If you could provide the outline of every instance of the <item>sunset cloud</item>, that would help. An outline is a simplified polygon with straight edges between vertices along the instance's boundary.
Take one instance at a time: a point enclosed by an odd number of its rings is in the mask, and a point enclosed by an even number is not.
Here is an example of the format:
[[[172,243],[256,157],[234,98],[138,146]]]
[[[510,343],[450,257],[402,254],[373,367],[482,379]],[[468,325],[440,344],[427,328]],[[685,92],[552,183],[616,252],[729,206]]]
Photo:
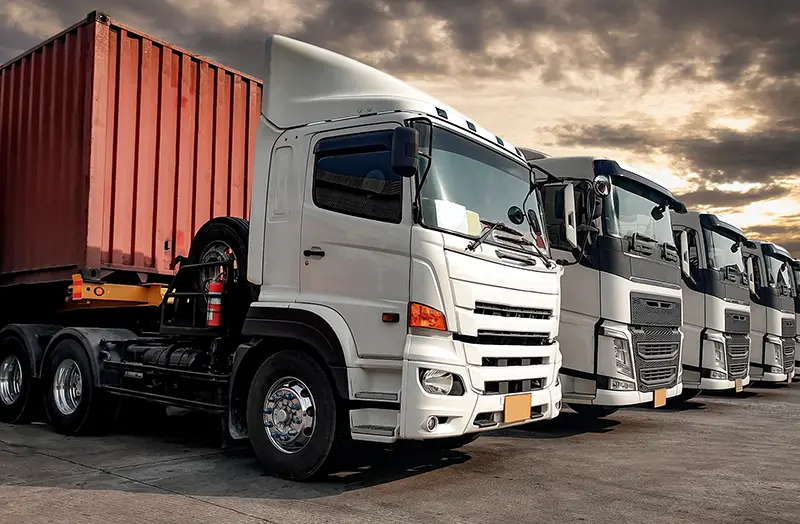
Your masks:
[[[264,37],[276,31],[353,56],[392,73],[442,99],[514,143],[556,154],[593,154],[610,156],[653,173],[684,198],[689,206],[725,213],[751,234],[797,247],[794,216],[800,205],[800,1],[772,0],[768,4],[745,0],[326,0],[10,0],[0,10],[0,61],[4,61],[97,9],[150,33],[254,75],[261,76]]]

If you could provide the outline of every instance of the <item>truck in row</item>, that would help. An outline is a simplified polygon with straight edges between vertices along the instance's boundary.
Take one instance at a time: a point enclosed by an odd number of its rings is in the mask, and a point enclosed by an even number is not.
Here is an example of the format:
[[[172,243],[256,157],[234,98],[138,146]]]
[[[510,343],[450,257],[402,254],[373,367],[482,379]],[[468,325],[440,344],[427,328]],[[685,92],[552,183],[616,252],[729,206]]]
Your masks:
[[[511,144],[444,103],[379,70],[327,50],[279,35],[267,38],[263,81],[182,50],[96,12],[0,68],[0,180],[3,214],[0,232],[0,303],[16,305],[0,312],[0,423],[22,423],[42,415],[58,433],[74,435],[104,430],[118,414],[122,401],[202,410],[219,415],[226,440],[248,440],[267,473],[301,481],[330,471],[354,443],[417,440],[441,448],[461,447],[490,431],[556,418],[565,402],[582,417],[603,417],[622,407],[685,400],[703,389],[741,389],[754,380],[790,380],[793,375],[798,262],[779,246],[748,241],[740,230],[709,213],[690,212],[668,189],[646,173],[608,158],[556,157]]]

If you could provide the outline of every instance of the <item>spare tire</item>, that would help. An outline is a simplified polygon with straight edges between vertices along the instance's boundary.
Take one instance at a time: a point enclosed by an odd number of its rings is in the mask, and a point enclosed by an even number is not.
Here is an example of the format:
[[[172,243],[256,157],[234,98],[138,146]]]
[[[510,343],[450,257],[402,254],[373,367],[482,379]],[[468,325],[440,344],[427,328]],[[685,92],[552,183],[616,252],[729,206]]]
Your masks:
[[[206,222],[198,231],[192,241],[186,264],[194,264],[234,259],[235,263],[232,275],[226,275],[225,291],[230,299],[233,324],[242,322],[251,302],[257,298],[257,288],[247,280],[247,264],[249,233],[249,223],[244,219],[233,217],[219,217]],[[207,291],[209,283],[220,273],[220,268],[212,268],[199,270],[194,286],[197,291]]]

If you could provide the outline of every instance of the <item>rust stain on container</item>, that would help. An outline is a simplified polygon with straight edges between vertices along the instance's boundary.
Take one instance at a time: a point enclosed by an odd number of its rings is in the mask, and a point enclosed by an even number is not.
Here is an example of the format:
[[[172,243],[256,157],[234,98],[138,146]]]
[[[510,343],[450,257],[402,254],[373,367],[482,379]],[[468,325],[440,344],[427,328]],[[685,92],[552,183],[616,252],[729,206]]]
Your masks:
[[[171,274],[170,265],[177,255],[186,255],[193,235],[203,223],[214,216],[248,217],[251,176],[262,86],[260,81],[122,25],[97,12],[0,68],[0,285],[66,279],[76,270],[85,268]]]

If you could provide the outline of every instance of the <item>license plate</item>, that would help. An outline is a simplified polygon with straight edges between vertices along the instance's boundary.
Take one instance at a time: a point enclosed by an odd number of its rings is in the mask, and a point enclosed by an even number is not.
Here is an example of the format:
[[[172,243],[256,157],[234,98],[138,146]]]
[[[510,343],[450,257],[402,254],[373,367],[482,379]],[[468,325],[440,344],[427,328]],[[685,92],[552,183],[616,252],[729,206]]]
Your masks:
[[[735,379],[735,391],[738,393],[742,391],[743,391],[743,383],[741,378],[737,378],[739,379]]]
[[[663,407],[666,403],[666,395],[667,389],[659,389],[654,392],[654,407],[656,408]]]
[[[510,423],[522,421],[530,419],[532,394],[527,393],[526,394],[512,395],[506,396],[504,400],[504,423]]]
[[[793,375],[789,374],[787,379],[787,383],[790,384],[792,383],[792,376]]]

